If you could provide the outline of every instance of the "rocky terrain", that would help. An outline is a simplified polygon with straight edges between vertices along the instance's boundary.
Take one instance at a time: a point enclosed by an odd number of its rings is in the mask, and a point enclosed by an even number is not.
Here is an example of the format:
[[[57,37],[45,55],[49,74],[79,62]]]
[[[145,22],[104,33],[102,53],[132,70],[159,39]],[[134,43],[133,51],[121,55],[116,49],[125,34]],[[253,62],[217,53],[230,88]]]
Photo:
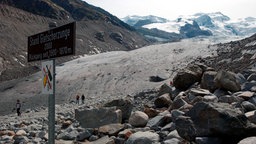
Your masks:
[[[76,55],[62,58],[57,60],[58,64],[78,57],[85,54],[91,55],[103,52],[120,50],[125,51],[136,49],[149,44],[149,42],[142,36],[137,33],[134,29],[117,18],[104,10],[90,5],[80,0],[70,0],[66,1],[58,0],[24,0],[20,1],[14,0],[0,0],[0,44],[0,81],[4,81],[24,77],[40,70],[37,66],[40,62],[27,63],[27,37],[48,30],[49,28],[48,23],[55,21],[59,26],[76,21]]]
[[[57,104],[56,109],[56,143],[84,143],[109,144],[160,143],[169,144],[178,143],[223,144],[252,144],[255,140],[256,127],[255,77],[255,59],[254,54],[248,55],[248,53],[255,50],[255,35],[246,39],[229,43],[214,45],[209,45],[208,41],[198,41],[188,40],[171,44],[155,45],[128,52],[111,52],[80,58],[57,67],[57,84],[61,94],[56,95]],[[15,111],[10,114],[5,114],[0,117],[1,122],[0,143],[47,143],[47,121],[47,108],[43,104],[46,98],[39,94],[36,87],[31,88],[39,83],[41,78],[38,74],[19,81],[15,81],[1,85],[1,94],[6,101],[0,105],[6,112],[8,105],[14,104],[15,95],[19,96],[24,106],[21,117],[16,116]],[[74,101],[74,95],[83,93],[87,96],[84,104],[77,105]],[[224,67],[223,61],[229,63],[229,67]],[[38,96],[25,97],[36,92]],[[237,59],[237,63],[231,62]],[[249,63],[248,59],[254,62]]]
[[[256,140],[256,100],[255,96],[256,88],[255,63],[256,35],[237,41],[232,41],[228,43],[213,44],[209,39],[199,38],[183,40],[179,42],[148,46],[136,49],[149,43],[128,27],[119,25],[114,19],[108,19],[103,14],[89,15],[74,15],[71,5],[62,5],[61,0],[43,0],[31,4],[35,5],[43,3],[53,12],[46,16],[32,8],[28,11],[26,7],[17,7],[19,3],[29,1],[1,0],[0,27],[3,32],[0,39],[2,44],[0,56],[1,79],[0,88],[0,144],[19,144],[23,143],[34,144],[46,144],[48,140],[48,95],[42,94],[41,90],[42,82],[42,74],[39,63],[28,64],[25,57],[26,37],[21,42],[19,38],[34,33],[42,29],[48,30],[48,22],[54,20],[61,24],[68,23],[67,17],[73,17],[70,21],[79,20],[77,24],[77,56],[70,58],[57,59],[58,63],[56,70],[56,93],[55,97],[56,103],[55,144],[134,144],[138,143],[147,144],[228,144],[253,144]],[[13,108],[18,98],[22,103],[21,116],[17,116]],[[75,96],[84,94],[86,98],[84,104],[75,104]],[[79,1],[69,0],[70,4],[81,6]],[[83,13],[86,9],[75,9]],[[10,71],[7,67],[12,67]]]

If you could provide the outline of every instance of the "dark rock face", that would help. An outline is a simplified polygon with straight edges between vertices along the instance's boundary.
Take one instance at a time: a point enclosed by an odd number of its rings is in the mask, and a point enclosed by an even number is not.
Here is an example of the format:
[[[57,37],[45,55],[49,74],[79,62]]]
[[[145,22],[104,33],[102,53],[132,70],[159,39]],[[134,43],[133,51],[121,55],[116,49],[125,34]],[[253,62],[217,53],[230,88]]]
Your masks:
[[[179,89],[183,90],[188,88],[193,84],[196,82],[197,82],[201,81],[202,71],[202,69],[197,65],[193,65],[195,66],[191,66],[187,68],[183,71],[178,72],[178,74],[174,77],[173,81],[173,85],[178,89]]]
[[[216,81],[216,86],[219,88],[223,88],[227,90],[229,90],[235,92],[241,90],[241,86],[236,76],[237,75],[231,72],[221,71],[219,71],[216,75],[214,79],[215,83]]]
[[[196,21],[193,21],[193,24],[189,24],[189,23],[186,24],[180,28],[180,34],[184,35],[185,37],[190,38],[202,35],[205,36],[210,36],[213,34],[209,31],[203,30],[202,31]]]
[[[251,124],[245,116],[239,109],[235,109],[224,103],[212,103],[200,102],[195,104],[193,108],[185,114],[190,117],[184,118],[179,118],[176,122],[176,127],[178,132],[185,138],[190,140],[193,139],[193,140],[197,137],[211,136],[218,137],[226,137],[231,138],[238,141],[245,137],[253,135],[253,134],[249,132],[256,131],[256,126]],[[190,124],[188,129],[186,130],[187,125],[184,125],[184,123]]]
[[[214,27],[214,23],[213,25],[212,20],[210,17],[211,16],[205,15],[203,15],[194,20],[198,23],[199,26],[204,26],[209,28]]]
[[[201,84],[201,88],[206,89],[207,89],[212,92],[217,89],[217,86],[215,85],[214,78],[216,76],[217,72],[213,71],[208,71],[204,73],[202,77]]]

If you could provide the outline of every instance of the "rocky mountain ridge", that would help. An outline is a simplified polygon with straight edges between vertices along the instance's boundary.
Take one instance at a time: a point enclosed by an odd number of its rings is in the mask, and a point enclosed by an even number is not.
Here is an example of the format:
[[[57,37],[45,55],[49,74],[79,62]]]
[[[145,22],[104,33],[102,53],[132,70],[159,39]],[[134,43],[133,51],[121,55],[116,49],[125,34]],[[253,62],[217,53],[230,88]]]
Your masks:
[[[38,66],[39,62],[33,63],[28,63],[26,58],[27,52],[27,37],[49,29],[48,24],[53,21],[57,22],[59,26],[76,21],[76,56],[66,57],[57,59],[58,64],[75,58],[85,54],[91,55],[103,52],[119,50],[129,51],[149,44],[149,42],[142,36],[137,33],[134,29],[117,18],[116,17],[101,9],[90,5],[80,0],[45,0],[41,1],[37,0],[32,1],[28,0],[21,1],[17,0],[5,1],[7,0],[1,0],[0,5],[1,9],[0,14],[0,27],[1,35],[0,44],[1,42],[0,51],[1,49],[0,58],[0,75],[1,73],[0,81],[10,80],[29,75],[39,70]],[[40,10],[45,8],[49,9],[48,13]]]
[[[170,34],[175,33],[181,36],[181,38],[200,36],[212,36],[216,38],[222,39],[226,39],[228,37],[238,37],[242,38],[250,36],[256,33],[256,19],[252,17],[244,18],[239,19],[235,21],[230,19],[229,17],[225,15],[220,12],[213,13],[199,13],[189,16],[181,16],[174,20],[169,20],[155,21],[156,18],[161,19],[158,17],[155,18],[154,16],[149,17],[145,16],[128,16],[122,19],[122,20],[131,25],[138,25],[135,23],[140,23],[139,28],[143,28],[152,29],[157,29],[160,31],[164,31]],[[154,35],[154,37],[165,38],[165,41],[173,40],[171,39],[166,39],[167,38],[160,35]],[[142,21],[146,21],[147,23],[142,24]]]

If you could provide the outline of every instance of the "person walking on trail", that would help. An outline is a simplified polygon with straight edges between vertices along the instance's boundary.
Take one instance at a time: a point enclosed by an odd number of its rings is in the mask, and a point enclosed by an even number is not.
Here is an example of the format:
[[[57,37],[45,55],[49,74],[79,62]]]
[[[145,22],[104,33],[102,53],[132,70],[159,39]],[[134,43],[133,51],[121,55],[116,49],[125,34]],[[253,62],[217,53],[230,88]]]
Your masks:
[[[76,104],[79,104],[79,100],[80,98],[78,94],[76,97]]]
[[[21,105],[20,100],[17,100],[16,105],[16,109],[18,117],[19,116],[21,116],[21,112],[20,111]]]
[[[81,98],[82,100],[82,104],[84,104],[84,102],[85,98],[84,93]]]

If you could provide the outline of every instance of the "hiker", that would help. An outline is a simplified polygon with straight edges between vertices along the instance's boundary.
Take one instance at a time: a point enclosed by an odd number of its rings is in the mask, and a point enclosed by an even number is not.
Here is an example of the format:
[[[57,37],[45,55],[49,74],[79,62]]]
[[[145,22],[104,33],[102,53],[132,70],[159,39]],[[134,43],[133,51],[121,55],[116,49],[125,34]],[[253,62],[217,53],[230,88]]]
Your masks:
[[[19,98],[16,103],[16,107],[17,115],[20,116],[21,116],[20,107],[21,109],[21,104]]]
[[[79,100],[80,98],[78,94],[76,97],[76,104],[79,104]]]
[[[81,98],[82,100],[82,104],[84,104],[84,102],[85,98],[84,93]]]

